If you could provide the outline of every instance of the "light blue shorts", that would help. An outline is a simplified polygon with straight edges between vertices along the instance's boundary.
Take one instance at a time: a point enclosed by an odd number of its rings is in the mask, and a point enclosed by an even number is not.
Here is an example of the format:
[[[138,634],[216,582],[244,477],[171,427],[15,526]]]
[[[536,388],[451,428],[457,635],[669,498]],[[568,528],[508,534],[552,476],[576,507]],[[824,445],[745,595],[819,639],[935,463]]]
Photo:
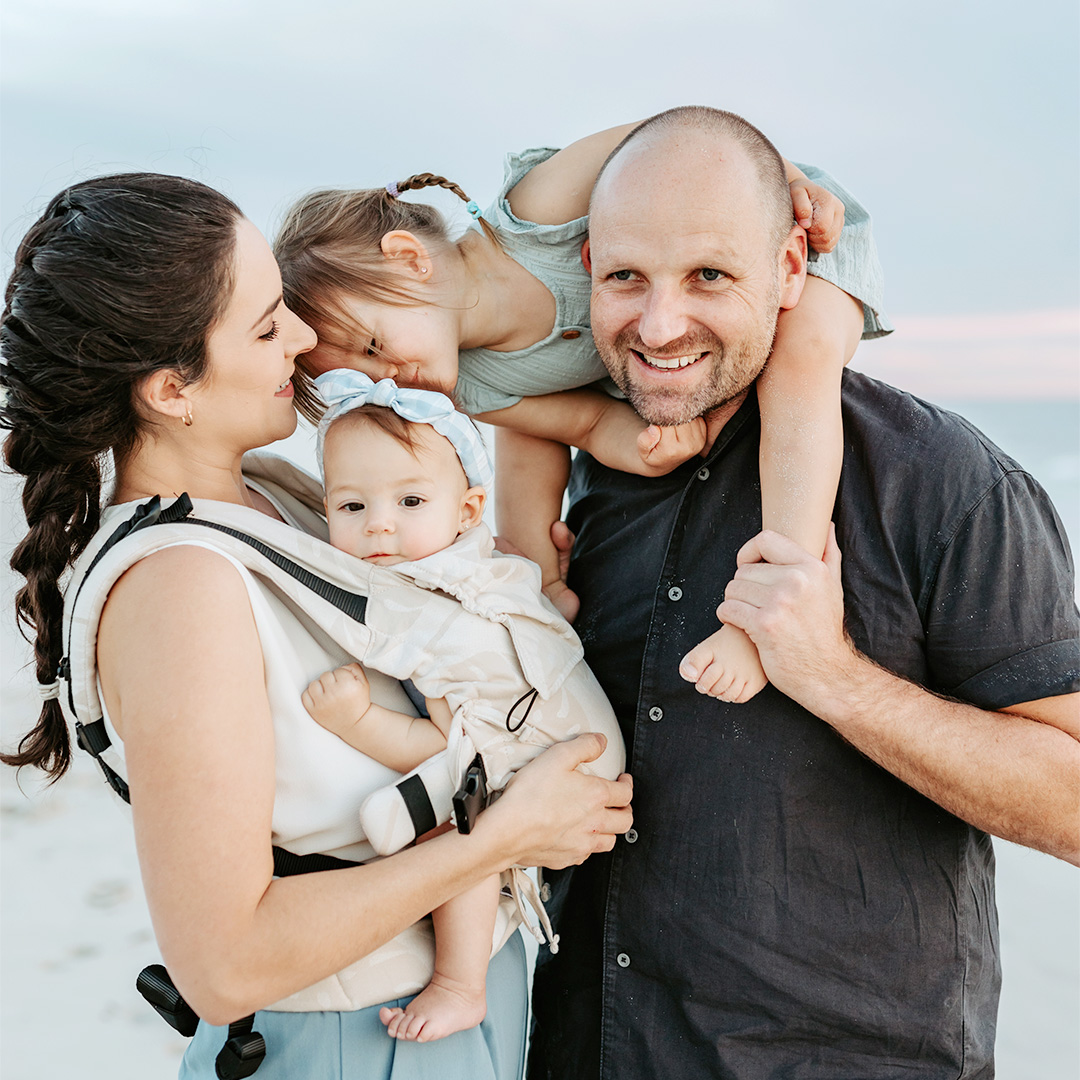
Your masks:
[[[265,1011],[256,1014],[254,1029],[264,1036],[268,1052],[253,1080],[517,1080],[522,1077],[527,1014],[525,955],[521,936],[516,932],[490,963],[487,984],[487,1017],[479,1026],[430,1043],[403,1042],[390,1038],[378,1017],[380,1005],[352,1012],[293,1013]],[[180,1066],[179,1080],[216,1080],[214,1062],[227,1037],[227,1028],[200,1024]],[[411,997],[385,1003],[404,1007]]]

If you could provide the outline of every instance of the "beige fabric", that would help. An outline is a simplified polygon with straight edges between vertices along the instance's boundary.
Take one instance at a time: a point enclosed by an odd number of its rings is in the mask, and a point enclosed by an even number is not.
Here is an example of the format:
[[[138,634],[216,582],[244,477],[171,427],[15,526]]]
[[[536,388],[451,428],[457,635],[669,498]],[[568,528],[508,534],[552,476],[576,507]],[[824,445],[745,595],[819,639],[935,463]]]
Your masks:
[[[429,576],[421,589],[397,568],[376,568],[336,550],[322,540],[326,533],[318,482],[288,462],[268,455],[247,455],[245,469],[306,532],[241,506],[196,500],[192,517],[224,524],[254,536],[342,589],[368,596],[367,622],[360,624],[301,585],[244,542],[204,527],[189,524],[155,525],[132,534],[101,557],[87,588],[81,588],[87,569],[118,524],[130,517],[135,505],[109,508],[101,529],[77,563],[67,590],[65,637],[71,668],[70,685],[62,685],[61,702],[69,721],[91,722],[104,715],[96,678],[96,639],[101,610],[112,586],[128,566],[156,550],[179,544],[198,544],[228,557],[246,584],[266,658],[267,686],[275,728],[277,783],[273,824],[275,842],[302,855],[317,850],[353,860],[369,857],[373,851],[361,828],[358,807],[366,796],[399,778],[319,727],[303,710],[299,696],[311,678],[354,657],[372,668],[373,693],[382,704],[399,711],[413,712],[395,679],[410,677],[428,697],[460,698],[459,753],[467,735],[506,724],[502,693],[489,701],[465,686],[482,687],[483,665],[476,662],[495,648],[481,622],[528,654],[529,670],[566,712],[565,688],[579,680],[580,646],[568,627],[560,631],[554,611],[528,610],[511,587],[507,610],[488,609],[464,645],[458,642],[452,665],[456,674],[453,687],[433,671],[441,634],[466,603],[480,605],[480,598],[460,584],[461,603],[442,590],[450,578]],[[434,939],[427,919],[343,971],[272,1006],[280,1011],[353,1010],[416,992],[431,980]],[[497,950],[518,924],[517,901],[504,897],[492,946]],[[534,726],[530,715],[525,745],[549,744],[551,733]],[[110,732],[114,745],[106,755],[112,767],[125,776],[121,742]],[[404,641],[421,641],[419,671],[413,673]],[[613,775],[622,770],[621,742],[605,770]],[[542,627],[555,646],[536,649]],[[492,762],[501,762],[505,755],[494,745]],[[600,711],[610,710],[596,686]],[[509,679],[500,689],[513,694]]]

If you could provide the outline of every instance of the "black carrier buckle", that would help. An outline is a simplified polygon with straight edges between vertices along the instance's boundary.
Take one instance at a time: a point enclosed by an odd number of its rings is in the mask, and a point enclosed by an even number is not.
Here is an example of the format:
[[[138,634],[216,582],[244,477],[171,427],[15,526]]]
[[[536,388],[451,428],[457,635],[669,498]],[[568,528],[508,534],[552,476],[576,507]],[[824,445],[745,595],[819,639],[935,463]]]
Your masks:
[[[184,1037],[194,1036],[199,1023],[199,1017],[183,998],[163,966],[157,964],[146,967],[138,976],[136,986],[139,992],[166,1021]],[[253,1031],[254,1015],[250,1015],[229,1025],[227,1040],[215,1060],[215,1071],[219,1080],[241,1080],[254,1074],[266,1056],[266,1044],[260,1033]]]
[[[251,1075],[258,1069],[266,1055],[265,1042],[261,1034],[252,1030],[255,1016],[251,1015],[229,1025],[229,1037],[215,1060],[215,1071],[219,1080],[240,1080]]]
[[[453,797],[453,808],[458,831],[463,834],[470,834],[479,813],[487,804],[488,794],[486,771],[479,752],[474,758],[467,770],[461,786]]]
[[[166,1021],[183,1036],[190,1037],[194,1035],[200,1019],[183,998],[169,976],[163,965],[155,964],[144,968],[137,978],[136,987],[139,992]]]

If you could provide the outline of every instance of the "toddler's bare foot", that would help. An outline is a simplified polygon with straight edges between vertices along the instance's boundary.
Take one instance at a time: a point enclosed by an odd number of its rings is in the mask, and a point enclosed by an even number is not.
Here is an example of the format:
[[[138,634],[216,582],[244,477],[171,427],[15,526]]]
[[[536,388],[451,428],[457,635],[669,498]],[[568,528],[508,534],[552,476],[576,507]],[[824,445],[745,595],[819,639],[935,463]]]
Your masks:
[[[443,1038],[455,1032],[476,1027],[486,1016],[486,999],[484,987],[471,986],[443,976],[436,971],[430,984],[403,1009],[385,1007],[380,1010],[379,1019],[386,1025],[388,1034],[393,1038],[422,1042]]]
[[[727,702],[744,703],[755,695],[768,683],[756,649],[744,631],[730,625],[725,626],[691,650],[682,660],[679,670],[682,678],[694,683],[698,691]]]

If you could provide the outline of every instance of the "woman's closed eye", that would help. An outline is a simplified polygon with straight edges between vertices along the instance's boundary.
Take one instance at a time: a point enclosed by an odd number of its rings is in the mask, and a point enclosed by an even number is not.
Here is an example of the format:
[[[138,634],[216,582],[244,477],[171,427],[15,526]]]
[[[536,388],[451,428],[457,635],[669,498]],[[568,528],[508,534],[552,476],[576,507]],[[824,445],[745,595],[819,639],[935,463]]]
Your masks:
[[[267,333],[260,335],[260,339],[268,341],[272,341],[278,336],[279,330],[279,325],[276,321],[272,321],[271,328]]]

